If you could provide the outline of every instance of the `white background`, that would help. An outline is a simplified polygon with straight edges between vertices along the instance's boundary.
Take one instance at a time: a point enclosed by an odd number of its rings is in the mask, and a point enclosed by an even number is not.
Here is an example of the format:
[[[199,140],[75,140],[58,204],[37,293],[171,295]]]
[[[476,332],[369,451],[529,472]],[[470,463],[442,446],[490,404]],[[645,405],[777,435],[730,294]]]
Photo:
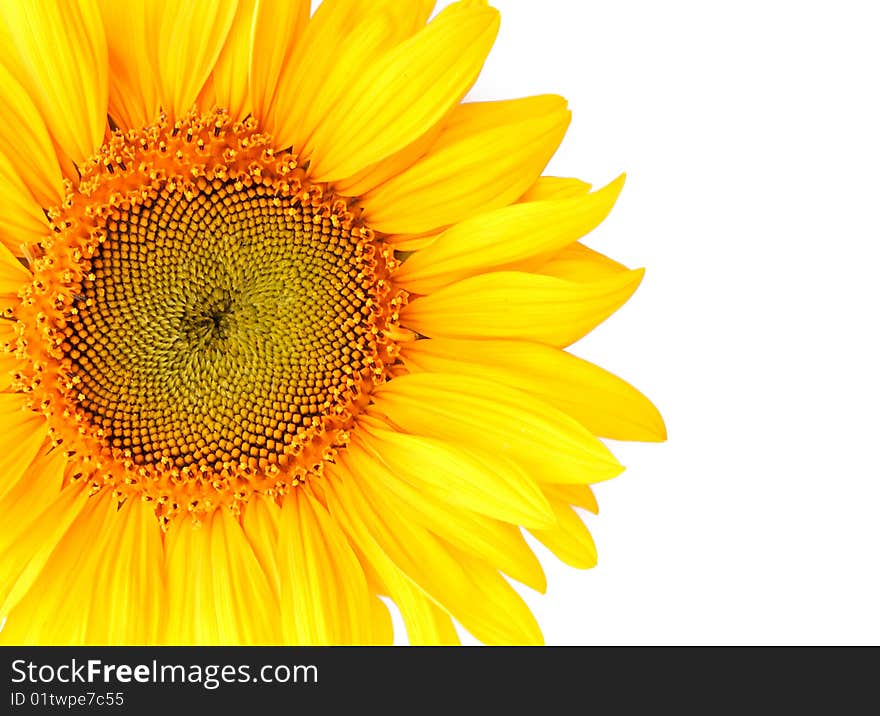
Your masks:
[[[612,444],[627,473],[596,488],[601,514],[587,520],[599,547],[599,566],[583,573],[564,566],[538,546],[550,583],[545,596],[522,589],[550,644],[880,644],[880,526],[878,293],[876,274],[880,248],[880,55],[875,4],[868,2],[765,2],[494,0],[502,15],[502,32],[472,98],[499,99],[548,92],[566,95],[575,114],[568,136],[546,173],[578,177],[601,186],[625,170],[629,179],[614,213],[585,243],[633,267],[647,267],[646,279],[630,303],[573,349],[634,383],[660,406],[669,427],[667,444]]]

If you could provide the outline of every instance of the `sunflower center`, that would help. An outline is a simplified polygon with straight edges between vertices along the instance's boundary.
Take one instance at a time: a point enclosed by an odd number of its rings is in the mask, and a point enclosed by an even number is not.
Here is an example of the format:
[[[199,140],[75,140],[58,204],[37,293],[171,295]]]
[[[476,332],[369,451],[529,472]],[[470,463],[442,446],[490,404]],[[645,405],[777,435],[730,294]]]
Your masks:
[[[254,465],[285,460],[297,438],[333,407],[347,402],[350,378],[368,372],[367,357],[372,354],[368,300],[376,278],[368,273],[367,247],[293,196],[278,198],[264,186],[239,189],[229,180],[209,185],[189,197],[179,187],[164,186],[148,205],[118,209],[81,285],[75,311],[64,330],[73,372],[78,377],[79,405],[113,446],[130,452],[135,463],[156,463],[169,459],[176,467],[208,465],[219,471],[228,463],[244,461]]]
[[[112,137],[53,220],[57,234],[42,247],[20,321],[38,334],[25,341],[36,369],[22,380],[34,394],[34,403],[49,416],[54,437],[79,460],[79,474],[158,501],[164,515],[184,504],[193,510],[244,500],[254,490],[278,494],[321,470],[323,463],[347,443],[348,431],[375,383],[384,381],[396,354],[394,322],[403,297],[392,293],[388,276],[394,261],[392,252],[378,241],[347,203],[322,186],[310,184],[291,154],[276,155],[251,121],[235,125],[217,113]]]

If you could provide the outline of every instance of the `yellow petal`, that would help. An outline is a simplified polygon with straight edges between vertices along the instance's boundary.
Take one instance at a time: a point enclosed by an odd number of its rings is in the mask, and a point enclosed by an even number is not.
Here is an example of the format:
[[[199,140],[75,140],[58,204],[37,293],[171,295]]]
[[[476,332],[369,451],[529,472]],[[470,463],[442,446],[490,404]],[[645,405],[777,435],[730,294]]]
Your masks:
[[[470,277],[410,302],[401,313],[401,324],[428,337],[481,338],[503,338],[538,342],[561,347],[575,342],[606,319],[628,300],[640,283],[644,270],[635,270],[591,283],[579,283],[550,276],[514,271],[501,271]]]
[[[27,409],[25,405],[25,396],[18,393],[0,393],[0,425],[4,426],[0,440],[0,497],[18,482],[39,451],[47,434],[47,424],[44,416]]]
[[[419,23],[423,24],[430,10],[424,1],[402,3],[397,0],[331,0],[321,4],[293,48],[292,38],[279,35],[277,27],[273,28],[274,15],[268,11],[264,13],[263,43],[267,50],[257,52],[259,38],[255,35],[253,62],[251,80],[256,112],[280,148],[292,146],[301,156],[307,139],[328,110],[350,91],[353,77],[362,75],[365,66],[413,32]],[[284,12],[296,11],[294,6]]]
[[[518,201],[522,203],[536,201],[573,199],[582,198],[591,192],[592,186],[578,179],[541,176]]]
[[[377,596],[370,597],[370,627],[372,635],[372,644],[378,646],[389,646],[393,644],[393,624],[390,612],[388,608],[382,600]]]
[[[202,522],[194,524],[188,514],[184,514],[171,524],[165,538],[165,573],[169,614],[163,632],[163,641],[177,645],[216,644],[220,642],[214,609],[211,578],[210,551],[210,516]]]
[[[413,145],[354,178],[336,184],[336,189],[344,189],[343,193],[358,195],[366,192],[412,165],[432,146],[437,136],[443,133],[446,140],[462,132],[464,127],[474,127],[501,121],[505,116],[492,106],[507,104],[503,102],[460,104],[451,111],[449,119],[442,122],[430,133],[418,141],[425,146]],[[591,185],[576,179],[549,177],[541,176],[516,203],[582,199],[591,193]],[[442,233],[436,231],[419,234],[390,234],[385,239],[400,251],[415,251],[425,248]],[[513,101],[520,117],[526,112],[538,115],[558,100],[553,96],[539,96]],[[533,258],[523,264],[522,270],[530,270],[536,264],[544,263],[547,259],[537,260]]]
[[[579,423],[551,405],[522,391],[483,379],[452,374],[418,373],[397,377],[375,389],[373,413],[385,416],[402,430],[443,440],[491,455],[504,456],[519,464],[538,481],[553,483],[590,483],[614,477],[623,469],[606,447]]]
[[[615,279],[628,272],[629,268],[577,242],[566,247],[557,254],[544,262],[531,262],[521,267],[521,270],[527,270],[565,280],[584,284],[589,283]]]
[[[8,66],[37,106],[52,137],[64,156],[79,164],[84,163],[102,143],[107,124],[108,88],[108,51],[102,22],[95,0],[82,0],[78,2],[42,2],[38,0],[29,0],[22,2],[0,2],[0,25],[15,29],[7,34],[11,47],[7,50]]]
[[[440,149],[472,134],[503,125],[514,115],[520,120],[539,117],[558,108],[560,99],[554,96],[546,95],[510,101],[466,103],[454,106],[445,118],[407,147],[351,177],[335,182],[335,187],[340,193],[350,196],[360,196],[401,173],[414,164],[433,148]],[[536,195],[536,199],[572,198],[575,193],[569,192],[555,196],[548,192],[548,196]],[[544,178],[539,178],[531,191],[535,193]],[[407,241],[413,234],[402,234],[397,239]],[[577,182],[587,190],[580,193],[589,193],[589,185]],[[389,240],[396,241],[392,235]],[[442,135],[442,142],[437,143]],[[559,180],[569,182],[575,180]]]
[[[588,569],[594,567],[597,562],[597,554],[595,544],[590,533],[581,519],[573,509],[567,505],[559,502],[554,502],[553,506],[557,517],[557,526],[544,530],[533,529],[529,530],[536,538],[556,555],[562,562],[579,569]]]
[[[197,97],[195,104],[199,111],[204,112],[212,111],[212,109],[220,107],[215,90],[213,72],[205,82]]]
[[[519,341],[441,339],[413,341],[402,347],[402,359],[410,371],[457,374],[488,379],[518,388],[543,400],[577,419],[594,435],[620,440],[662,441],[667,435],[662,417],[652,403],[640,392],[621,379],[595,365],[552,347]]]
[[[242,527],[255,554],[275,593],[280,595],[280,575],[277,554],[278,526],[280,518],[280,508],[272,499],[259,495],[254,495],[249,500],[242,519]]]
[[[194,523],[188,514],[183,515],[171,525],[165,537],[165,564],[168,606],[163,640],[172,644],[222,645],[227,644],[259,645],[280,643],[279,608],[277,598],[239,524],[226,509],[220,509],[208,514],[200,523]]]
[[[39,207],[52,207],[58,205],[63,197],[63,178],[51,137],[37,107],[31,97],[7,69],[0,64],[0,94],[4,101],[4,120],[0,128],[0,154],[8,158]]]
[[[46,216],[28,188],[12,161],[5,155],[0,152],[0,240],[5,248],[15,256],[23,256],[25,247],[43,240],[50,232]],[[5,255],[1,261],[6,265],[9,261],[9,256]],[[8,267],[3,267],[0,271],[8,275],[9,271]]]
[[[386,240],[394,246],[395,251],[402,252],[412,252],[421,250],[431,245],[437,238],[438,234],[418,235],[405,235],[388,236]]]
[[[107,552],[100,555],[93,582],[87,631],[89,642],[108,645],[127,644],[155,645],[160,638],[161,624],[166,618],[168,609],[164,595],[162,534],[154,512],[154,505],[131,497],[121,505],[113,498],[102,508],[107,511],[105,544],[112,548],[112,559]]]
[[[138,128],[154,122],[159,112],[159,94],[155,68],[155,48],[157,29],[153,29],[148,22],[149,13],[153,10],[151,0],[130,0],[124,3],[117,0],[98,0],[107,39],[109,54],[109,113],[116,125],[124,129]]]
[[[393,563],[407,578],[457,619],[478,639],[487,643],[530,643],[537,641],[532,622],[521,613],[522,601],[497,572],[477,560],[467,561],[464,554],[443,545],[427,530],[401,519],[390,511],[381,493],[372,493],[369,499],[356,479],[328,481],[328,502],[331,512],[345,528],[360,551],[386,578],[388,563]],[[510,619],[509,614],[515,614],[521,618]]]
[[[32,275],[7,247],[0,247],[0,299],[5,303],[16,300],[20,289],[32,281]]]
[[[304,138],[300,129],[305,108],[322,90],[323,78],[331,72],[340,48],[350,33],[350,18],[363,8],[362,0],[333,0],[319,4],[313,18],[300,30],[300,21],[306,3],[289,4],[279,0],[276,7],[274,2],[261,8],[255,27],[250,80],[251,92],[255,115],[273,137],[278,148],[292,147],[300,154]],[[282,22],[276,23],[269,9],[290,13]],[[296,32],[288,33],[285,26],[292,26]]]
[[[189,2],[180,2],[176,0],[155,0],[147,6],[153,14],[147,24],[157,29],[156,61],[160,103],[167,113],[175,119],[187,113],[195,104],[199,94],[209,77],[224,45],[236,12],[236,3],[219,0],[193,0]]]
[[[456,646],[461,644],[452,621],[447,613],[428,598],[423,591],[413,584],[391,563],[386,578],[389,582],[389,590],[403,617],[410,645],[416,646],[434,645],[439,646]]]
[[[326,126],[339,106],[344,103],[351,88],[352,77],[362,73],[365,67],[383,53],[383,49],[398,43],[399,39],[396,34],[393,15],[381,11],[370,14],[358,29],[339,50],[336,60],[323,79],[321,91],[297,113],[300,123],[291,133],[292,143],[302,156],[313,162],[310,171],[314,170],[314,144],[312,137],[318,135],[319,156],[332,156],[332,146],[326,147],[326,140],[319,138],[326,133]]]
[[[251,56],[251,44],[255,22],[255,10],[258,0],[238,0],[236,12],[224,45],[214,67],[211,83],[216,104],[227,109],[234,120],[242,119],[250,113],[249,82],[248,78]],[[274,28],[287,30],[283,16],[276,15],[271,22]],[[278,3],[278,10],[283,12],[288,8],[304,5],[297,2]],[[260,47],[256,55],[261,55],[266,48]],[[266,24],[264,17],[261,27]]]
[[[57,502],[42,517],[54,517],[59,523],[46,524],[26,566],[17,577],[15,584],[0,609],[0,618],[8,614],[5,628],[0,634],[1,643],[40,645],[57,644],[71,646],[93,643],[88,630],[91,609],[95,608],[94,592],[98,569],[109,553],[110,520],[115,516],[111,510],[112,490],[106,490],[84,501],[82,485],[76,485],[62,491]]]
[[[335,496],[331,495],[330,505],[334,518],[339,518],[345,527],[358,553],[364,555],[361,560],[368,562],[377,575],[384,589],[397,606],[403,619],[411,645],[458,645],[459,641],[457,633],[450,617],[446,611],[440,607],[392,561],[360,523],[353,523],[336,507]],[[351,524],[357,524],[357,528],[352,528]]]
[[[526,543],[518,528],[437,499],[397,476],[376,458],[363,449],[354,449],[349,452],[346,463],[366,489],[382,492],[394,511],[405,519],[421,525],[445,541],[484,560],[515,579],[540,592],[546,590],[546,579],[539,562]]]
[[[279,540],[281,578],[281,625],[286,643],[302,645],[335,645],[370,644],[375,640],[371,632],[371,598],[362,568],[346,537],[324,507],[303,486],[291,491],[285,498],[281,513]]]
[[[35,452],[32,461],[26,466],[26,470],[15,478],[4,476],[4,488],[0,497],[0,524],[6,526],[0,532],[0,551],[7,549],[11,543],[22,537],[24,530],[39,531],[30,529],[40,513],[58,496],[64,481],[64,470],[67,464],[67,457],[64,450],[57,448],[53,449],[46,437],[41,445]]]
[[[280,644],[281,633],[278,624],[279,603],[267,577],[246,538],[240,524],[228,510],[220,509],[215,512],[211,529],[211,556],[213,593],[221,643],[236,644]]]
[[[392,472],[425,494],[442,501],[514,524],[546,526],[553,523],[553,516],[545,497],[535,482],[514,463],[491,459],[439,440],[387,430],[365,425],[361,439],[364,445],[384,462]]]
[[[311,173],[317,181],[332,181],[348,177],[409,145],[441,120],[464,95],[475,81],[497,34],[499,16],[496,10],[479,4],[457,3],[442,11],[427,27],[389,51],[363,71],[311,137],[307,150],[315,148]]]
[[[422,233],[453,224],[482,212],[508,205],[522,195],[534,182],[558,147],[570,122],[570,115],[564,99],[557,97],[546,96],[498,103],[478,103],[471,111],[455,113],[456,123],[446,127],[434,145],[425,156],[410,168],[365,195],[362,200],[371,228],[386,233]]]
[[[327,503],[332,517],[342,526],[363,564],[368,565],[375,578],[399,609],[407,630],[410,645],[459,645],[459,639],[448,613],[434,602],[427,593],[407,576],[384,551],[372,535],[357,518],[350,519],[345,510],[341,508],[336,492],[332,489],[327,491]],[[341,460],[330,468],[328,479],[342,483],[354,479],[346,462]],[[350,461],[361,448],[346,450],[346,460]],[[368,468],[378,464],[364,455]],[[358,480],[363,480],[363,473],[358,472]],[[343,499],[347,499],[343,490]]]
[[[577,485],[543,484],[542,488],[549,499],[566,504],[570,504],[585,509],[594,514],[599,514],[599,508],[594,494],[589,485]]]
[[[426,23],[431,16],[436,6],[436,0],[411,0],[405,9],[399,7],[403,3],[395,2],[398,9],[402,31],[402,37],[407,37],[419,31]],[[377,8],[376,0],[371,0],[369,8]],[[483,6],[487,3],[482,2]]]
[[[360,196],[364,194],[407,169],[427,153],[442,132],[444,121],[440,122],[408,146],[355,174],[347,178],[335,182],[334,187],[340,194],[348,196]],[[451,113],[455,112],[456,108],[452,108]]]
[[[276,128],[269,122],[276,95],[285,92],[280,79],[283,71],[289,65],[309,23],[310,2],[306,0],[257,0],[250,41],[251,47],[248,76],[250,96],[255,117],[270,131]],[[318,12],[323,15],[326,11],[324,2]]]
[[[491,594],[499,594],[504,596],[497,600],[499,618],[504,621],[504,625],[493,632],[484,632],[480,635],[473,635],[488,644],[497,645],[528,646],[540,646],[545,642],[539,626],[525,603],[496,570],[480,560],[462,551],[450,548],[451,554],[466,570],[478,591]]]
[[[455,225],[442,234],[428,247],[410,256],[395,274],[395,281],[412,293],[427,294],[453,282],[490,270],[508,268],[516,263],[541,256],[549,257],[595,228],[610,212],[623,185],[622,177],[600,191],[572,199],[544,200],[516,204],[500,209],[483,213]]]
[[[514,121],[519,122],[531,119],[539,119],[565,110],[567,106],[566,100],[558,95],[544,94],[512,99],[463,103],[455,108],[444,125],[441,138],[438,143],[441,147],[450,145],[479,133],[504,127]]]
[[[311,139],[327,122],[331,122],[338,108],[350,94],[356,91],[352,85],[352,78],[364,75],[366,67],[372,66],[381,56],[407,38],[424,24],[433,2],[401,3],[397,0],[373,0],[362,21],[357,21],[355,26],[339,49],[336,58],[323,77],[320,91],[307,103],[300,102],[298,108],[290,117],[299,121],[292,133],[293,145],[302,148],[302,156],[311,157],[315,144]]]
[[[55,450],[50,453],[38,455],[30,465],[28,479],[18,481],[0,500],[0,516],[5,527],[0,533],[0,603],[5,604],[0,610],[0,619],[25,595],[41,572],[47,560],[77,515],[81,512],[88,495],[82,485],[76,484],[62,490],[61,486],[67,459],[62,450]]]

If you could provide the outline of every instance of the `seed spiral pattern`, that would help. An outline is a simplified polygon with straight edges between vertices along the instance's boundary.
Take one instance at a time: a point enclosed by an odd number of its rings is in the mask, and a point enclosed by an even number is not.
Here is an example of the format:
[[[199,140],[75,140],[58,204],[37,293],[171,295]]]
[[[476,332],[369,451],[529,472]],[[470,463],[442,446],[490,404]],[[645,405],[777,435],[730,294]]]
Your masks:
[[[310,184],[290,153],[275,154],[252,120],[233,125],[220,113],[112,136],[62,207],[51,214],[55,231],[33,263],[34,283],[23,294],[20,353],[27,353],[34,370],[20,374],[21,387],[33,393],[33,405],[48,415],[53,439],[81,461],[73,478],[89,477],[97,488],[110,481],[123,493],[157,501],[157,511],[167,519],[184,504],[192,511],[245,501],[253,489],[280,494],[321,471],[323,463],[345,446],[355,417],[366,403],[371,386],[387,379],[396,356],[397,315],[406,298],[388,280],[396,264],[393,254],[364,224],[358,212],[324,186]],[[36,326],[41,339],[28,340],[28,326]],[[38,355],[31,346],[50,346]]]
[[[222,470],[222,464],[244,457],[255,462],[276,454],[331,406],[347,376],[363,372],[369,313],[365,294],[357,284],[361,249],[326,219],[318,219],[290,199],[276,207],[265,186],[238,192],[228,182],[188,199],[165,187],[152,206],[120,211],[97,255],[91,260],[91,275],[84,281],[77,314],[65,330],[83,397],[80,404],[106,432],[112,445],[132,452],[135,462],[157,462],[166,456],[178,467],[206,463]]]

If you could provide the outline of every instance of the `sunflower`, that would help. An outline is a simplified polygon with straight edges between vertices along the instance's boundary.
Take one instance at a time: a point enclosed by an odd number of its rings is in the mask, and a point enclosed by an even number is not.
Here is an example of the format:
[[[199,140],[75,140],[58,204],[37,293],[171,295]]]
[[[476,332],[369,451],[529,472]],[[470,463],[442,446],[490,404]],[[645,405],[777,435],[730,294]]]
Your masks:
[[[627,301],[643,276],[577,242],[610,213],[624,179],[595,190],[578,180],[540,176],[570,123],[566,101],[554,95],[493,102],[463,102],[494,42],[499,13],[480,0],[461,0],[435,14],[431,0],[325,0],[311,17],[307,0],[100,1],[0,2],[0,77],[5,109],[0,134],[0,421],[0,641],[21,644],[379,644],[393,641],[389,603],[397,605],[412,644],[457,643],[455,621],[484,643],[540,644],[539,626],[506,576],[541,592],[546,579],[522,529],[574,568],[594,566],[595,546],[576,508],[597,511],[591,485],[623,470],[600,438],[652,441],[666,437],[659,413],[642,394],[615,376],[564,351]]]

